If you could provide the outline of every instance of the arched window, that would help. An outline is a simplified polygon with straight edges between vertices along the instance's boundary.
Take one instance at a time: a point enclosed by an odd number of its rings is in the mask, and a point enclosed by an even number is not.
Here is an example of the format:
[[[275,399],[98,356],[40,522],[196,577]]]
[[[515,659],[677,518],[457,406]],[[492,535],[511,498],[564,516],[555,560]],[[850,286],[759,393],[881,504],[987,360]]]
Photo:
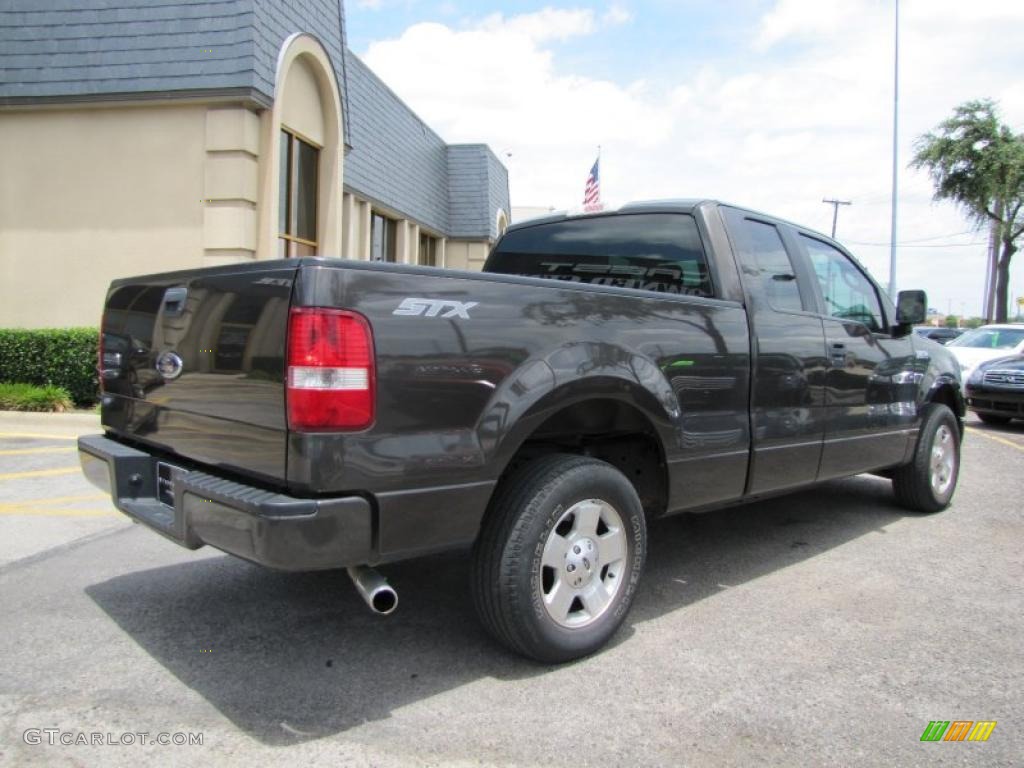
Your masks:
[[[290,257],[314,255],[341,256],[341,209],[344,153],[342,104],[333,66],[323,46],[309,34],[297,34],[285,40],[279,57],[271,125],[273,132],[271,175],[264,231],[272,257]]]

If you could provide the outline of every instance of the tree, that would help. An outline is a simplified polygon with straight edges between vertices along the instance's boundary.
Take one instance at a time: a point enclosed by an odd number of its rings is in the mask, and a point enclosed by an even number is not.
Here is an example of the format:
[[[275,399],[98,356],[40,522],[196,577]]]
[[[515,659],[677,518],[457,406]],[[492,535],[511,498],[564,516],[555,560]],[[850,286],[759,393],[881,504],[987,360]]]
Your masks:
[[[949,328],[959,328],[959,318],[954,315],[947,315],[944,320],[944,327]]]
[[[934,200],[950,200],[958,205],[979,229],[990,224],[997,235],[999,253],[995,272],[996,288],[996,322],[1005,322],[1008,314],[1010,263],[1018,248],[1017,241],[1024,232],[1024,136],[1016,133],[1001,122],[994,102],[986,99],[967,102],[956,107],[952,116],[940,124],[935,131],[924,134],[917,139],[912,167],[927,169],[935,187]]]

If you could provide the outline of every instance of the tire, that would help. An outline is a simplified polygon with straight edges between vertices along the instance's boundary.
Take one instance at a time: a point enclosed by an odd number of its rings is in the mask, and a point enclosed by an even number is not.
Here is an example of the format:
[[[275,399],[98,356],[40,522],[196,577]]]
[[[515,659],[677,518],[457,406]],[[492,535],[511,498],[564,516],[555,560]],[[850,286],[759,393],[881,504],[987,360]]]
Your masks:
[[[976,412],[976,414],[983,423],[991,425],[1006,425],[1011,421],[1011,417],[1003,416],[995,414],[981,413]]]
[[[893,487],[898,502],[909,510],[927,513],[937,512],[949,506],[956,487],[960,465],[960,429],[956,418],[951,410],[943,404],[931,404],[926,406],[912,462],[897,468],[893,471]]]
[[[603,646],[620,627],[633,601],[646,557],[646,529],[643,509],[634,487],[621,472],[604,462],[588,457],[558,454],[541,457],[518,469],[498,488],[472,553],[472,600],[484,626],[495,639],[517,653],[544,663],[563,662],[589,655]]]

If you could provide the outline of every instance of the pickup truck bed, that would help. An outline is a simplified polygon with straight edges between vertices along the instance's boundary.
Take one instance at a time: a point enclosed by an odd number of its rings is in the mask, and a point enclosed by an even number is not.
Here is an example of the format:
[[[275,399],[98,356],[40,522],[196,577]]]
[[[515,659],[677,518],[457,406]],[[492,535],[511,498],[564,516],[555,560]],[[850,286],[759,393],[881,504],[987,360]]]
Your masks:
[[[104,311],[101,355],[103,434],[79,441],[83,470],[124,512],[187,547],[210,546],[285,571],[370,566],[450,548],[474,547],[475,593],[483,620],[508,646],[537,658],[556,661],[592,651],[611,635],[627,611],[646,551],[645,520],[661,515],[713,509],[864,471],[890,472],[902,502],[925,510],[945,507],[955,485],[963,406],[956,366],[940,346],[908,334],[914,308],[924,297],[908,293],[898,312],[853,258],[830,239],[773,218],[712,202],[640,204],[599,216],[548,218],[511,228],[496,246],[483,273],[323,259],[278,261],[124,279],[111,284]],[[538,548],[538,561],[516,572],[510,547],[532,511],[544,507],[546,524],[515,546]],[[951,441],[941,467],[930,458],[934,441]],[[556,568],[549,546],[561,547]]]

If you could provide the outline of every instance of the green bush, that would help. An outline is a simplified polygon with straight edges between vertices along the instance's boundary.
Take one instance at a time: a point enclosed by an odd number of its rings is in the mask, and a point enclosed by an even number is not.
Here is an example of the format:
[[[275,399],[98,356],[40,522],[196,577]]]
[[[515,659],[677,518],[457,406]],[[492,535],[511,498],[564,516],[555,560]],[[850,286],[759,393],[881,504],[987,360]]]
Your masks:
[[[43,387],[54,386],[63,388],[77,406],[87,406],[99,400],[97,370],[98,330],[91,328],[30,330],[18,329],[0,329],[0,382],[29,384]]]
[[[41,387],[22,383],[0,383],[0,410],[29,411],[43,411],[62,412],[68,410],[72,407],[72,401],[67,391],[61,387],[53,386],[45,386]]]

